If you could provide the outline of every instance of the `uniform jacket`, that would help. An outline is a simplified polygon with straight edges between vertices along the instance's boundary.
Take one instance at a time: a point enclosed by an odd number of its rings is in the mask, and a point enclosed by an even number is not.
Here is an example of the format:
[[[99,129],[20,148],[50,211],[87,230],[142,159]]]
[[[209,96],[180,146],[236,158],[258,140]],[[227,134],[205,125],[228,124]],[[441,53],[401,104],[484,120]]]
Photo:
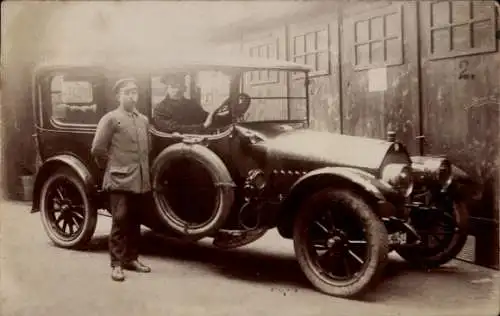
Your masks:
[[[106,191],[126,191],[136,193],[145,193],[151,190],[149,160],[149,155],[151,148],[151,140],[149,132],[149,122],[147,117],[136,110],[132,112],[128,112],[120,108],[118,108],[104,115],[98,123],[97,130],[92,143],[91,153],[97,160],[105,163],[105,172],[103,180],[102,189]]]

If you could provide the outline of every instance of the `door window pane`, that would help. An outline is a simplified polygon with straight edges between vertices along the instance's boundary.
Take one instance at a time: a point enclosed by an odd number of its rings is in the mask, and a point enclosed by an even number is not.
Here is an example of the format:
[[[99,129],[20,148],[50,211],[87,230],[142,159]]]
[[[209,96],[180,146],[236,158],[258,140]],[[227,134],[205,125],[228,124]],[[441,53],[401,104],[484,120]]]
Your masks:
[[[91,78],[73,78],[63,75],[56,75],[52,77],[50,88],[52,113],[51,117],[56,124],[87,125],[96,125],[100,118],[98,113],[97,102],[94,89],[95,83]]]

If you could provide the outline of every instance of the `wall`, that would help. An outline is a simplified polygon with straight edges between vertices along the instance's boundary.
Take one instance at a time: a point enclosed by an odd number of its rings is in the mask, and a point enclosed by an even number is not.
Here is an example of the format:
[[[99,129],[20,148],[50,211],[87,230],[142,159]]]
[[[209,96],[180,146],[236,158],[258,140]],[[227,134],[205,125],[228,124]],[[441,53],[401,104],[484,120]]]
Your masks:
[[[4,179],[2,183],[6,198],[20,198],[22,190],[18,176],[24,173],[35,171],[35,145],[32,137],[33,131],[33,123],[31,101],[31,75],[35,60],[41,55],[42,38],[45,26],[57,9],[54,5],[49,4],[41,5],[37,2],[17,9],[15,19],[10,20],[7,30],[3,29],[2,46],[2,105],[1,109],[2,125],[2,164]],[[2,3],[3,9],[6,3]]]
[[[354,135],[383,138],[389,130],[397,131],[397,138],[407,144],[411,154],[446,154],[456,164],[482,184],[482,193],[471,206],[472,221],[470,247],[473,254],[469,257],[477,263],[498,268],[499,241],[498,222],[499,217],[498,200],[500,167],[498,158],[499,140],[500,55],[495,32],[499,29],[498,10],[492,1],[443,1],[435,5],[428,1],[374,1],[346,3],[341,10],[319,10],[304,17],[276,17],[275,25],[264,31],[250,31],[246,25],[242,37],[233,41],[242,44],[243,52],[248,53],[249,47],[261,45],[274,35],[286,52],[280,51],[280,58],[312,65],[317,69],[312,73],[311,96],[311,122],[313,128]],[[288,76],[282,88],[293,96],[302,80]],[[264,85],[258,89],[266,90],[268,86]]]
[[[339,57],[339,46],[334,44],[338,42],[338,18],[336,14],[325,15],[312,21],[299,21],[288,25],[288,37],[289,43],[288,47],[289,57],[291,61],[304,63],[313,66],[314,70],[310,75],[310,83],[309,90],[310,102],[315,105],[311,110],[311,128],[319,130],[324,130],[332,132],[341,132],[342,127],[340,117],[341,105],[339,69],[337,61]],[[290,86],[290,90],[292,95],[298,91],[303,91],[304,82],[299,78],[292,78]]]
[[[498,10],[494,6],[492,1],[478,2],[455,1],[433,4],[426,2],[421,5],[421,26],[422,77],[421,81],[423,114],[423,127],[427,142],[425,149],[427,153],[434,154],[445,152],[462,168],[484,184],[483,198],[475,205],[473,216],[473,231],[476,241],[476,260],[483,262],[492,262],[498,259],[498,253],[491,253],[487,248],[492,247],[498,248],[498,222],[499,216],[498,201],[500,164],[498,158],[499,141],[500,67],[498,48],[498,40],[495,40],[495,32],[499,29]]]
[[[418,88],[417,73],[418,66],[416,49],[415,16],[415,5],[411,3],[397,2],[392,3],[382,2],[373,2],[371,9],[361,4],[345,8],[343,15],[342,32],[342,89],[344,105],[343,117],[345,126],[345,133],[385,139],[387,131],[392,130],[396,132],[399,139],[405,143],[412,154],[418,154],[418,149],[414,140],[419,134]]]
[[[172,43],[176,43],[175,53],[182,54],[182,50],[197,47],[204,36],[203,32],[210,32],[210,27],[229,22],[241,15],[250,14],[259,8],[258,4],[243,7],[235,4],[227,4],[235,15],[229,15],[221,10],[221,3],[201,4],[150,3],[146,5],[129,2],[25,2],[3,1],[2,6],[2,82],[3,102],[1,110],[2,128],[2,167],[4,179],[2,185],[7,194],[7,198],[20,198],[21,189],[18,175],[35,172],[35,144],[32,137],[34,131],[31,100],[31,90],[32,70],[37,63],[57,55],[89,58],[93,56],[100,58],[111,58],[115,55],[164,50],[170,48]],[[183,32],[170,32],[175,27]],[[183,19],[188,13],[192,19]],[[138,9],[143,14],[137,15]]]
[[[284,27],[272,29],[262,33],[252,34],[243,38],[243,44],[241,48],[247,54],[254,57],[267,58],[286,59],[286,31]],[[286,97],[288,94],[288,85],[289,79],[284,72],[266,71],[255,71],[248,74],[244,81],[244,91],[247,91],[250,95],[260,97]],[[263,100],[254,100],[250,110],[248,120],[258,120],[264,116],[267,118],[286,119],[288,111],[288,103],[286,99],[276,99],[270,102],[266,102]]]

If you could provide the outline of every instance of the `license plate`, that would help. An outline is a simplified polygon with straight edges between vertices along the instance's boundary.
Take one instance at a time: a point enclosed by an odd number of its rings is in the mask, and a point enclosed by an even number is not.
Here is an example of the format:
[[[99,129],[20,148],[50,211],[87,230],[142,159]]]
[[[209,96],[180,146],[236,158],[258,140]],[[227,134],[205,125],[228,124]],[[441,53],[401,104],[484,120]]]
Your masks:
[[[396,232],[392,234],[389,234],[389,243],[392,244],[406,244],[407,240],[407,236],[406,233],[398,232]]]

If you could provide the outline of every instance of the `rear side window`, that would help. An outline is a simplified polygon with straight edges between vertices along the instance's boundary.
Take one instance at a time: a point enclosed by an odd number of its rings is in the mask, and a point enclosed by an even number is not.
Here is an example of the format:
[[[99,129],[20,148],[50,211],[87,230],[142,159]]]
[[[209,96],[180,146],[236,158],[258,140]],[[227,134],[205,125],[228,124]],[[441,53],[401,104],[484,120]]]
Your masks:
[[[92,126],[97,125],[101,115],[99,107],[101,91],[102,87],[99,83],[100,78],[93,76],[77,76],[66,74],[56,74],[51,77],[50,82],[51,120],[58,125],[87,125]]]

